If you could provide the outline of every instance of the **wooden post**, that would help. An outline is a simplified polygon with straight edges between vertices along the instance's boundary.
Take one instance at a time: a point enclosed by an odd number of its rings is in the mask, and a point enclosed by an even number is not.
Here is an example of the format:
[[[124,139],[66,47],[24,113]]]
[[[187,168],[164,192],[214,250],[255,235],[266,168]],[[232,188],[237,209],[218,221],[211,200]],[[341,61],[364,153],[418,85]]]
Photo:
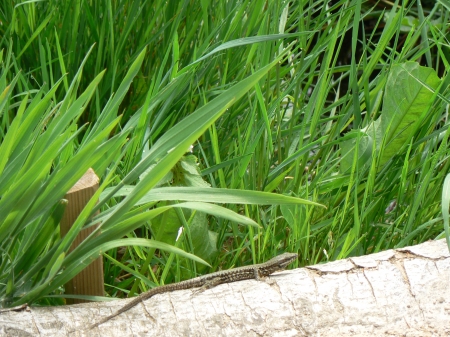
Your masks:
[[[68,192],[64,198],[68,200],[68,204],[60,224],[61,234],[62,236],[66,235],[72,225],[85,206],[98,188],[99,184],[99,179],[91,167],[85,174]],[[73,295],[81,295],[104,296],[103,260],[100,256],[81,272],[65,285],[65,293]],[[89,234],[93,232],[96,227],[96,225],[81,231],[73,243],[71,249],[72,250],[82,242]],[[67,299],[66,304],[84,303],[89,301],[75,299]]]

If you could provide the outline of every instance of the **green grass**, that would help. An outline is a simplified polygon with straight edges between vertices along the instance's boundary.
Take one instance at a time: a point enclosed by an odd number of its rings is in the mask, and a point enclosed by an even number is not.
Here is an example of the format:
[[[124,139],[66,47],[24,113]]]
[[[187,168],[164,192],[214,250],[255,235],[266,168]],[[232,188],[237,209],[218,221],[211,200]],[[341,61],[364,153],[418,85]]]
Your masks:
[[[63,285],[86,266],[87,261],[103,254],[105,258],[105,287],[110,296],[133,295],[156,285],[191,278],[199,273],[264,261],[284,251],[299,252],[299,267],[409,245],[445,236],[448,231],[448,129],[448,9],[443,2],[421,7],[415,2],[393,6],[357,1],[316,2],[252,1],[94,1],[64,2],[52,0],[0,5],[0,219],[0,298],[4,307],[25,303],[54,304],[64,297]],[[102,178],[99,190],[64,238],[60,238],[58,225],[66,205],[62,197],[90,166]],[[74,251],[67,251],[79,231],[85,226],[101,222],[101,227]]]

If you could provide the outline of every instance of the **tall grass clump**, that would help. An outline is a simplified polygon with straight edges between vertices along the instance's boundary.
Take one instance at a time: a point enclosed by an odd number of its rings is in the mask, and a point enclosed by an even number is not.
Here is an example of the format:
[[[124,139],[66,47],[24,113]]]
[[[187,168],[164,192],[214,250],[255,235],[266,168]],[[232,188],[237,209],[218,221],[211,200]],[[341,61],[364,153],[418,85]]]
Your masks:
[[[205,272],[208,262],[214,270],[265,260],[283,251],[298,252],[300,266],[403,246],[445,236],[444,224],[448,224],[448,194],[444,185],[448,170],[448,26],[449,8],[439,1],[428,8],[415,2],[387,4],[356,1],[312,2],[260,1],[197,2],[187,1],[97,1],[65,2],[50,0],[0,4],[0,63],[0,235],[1,239],[0,296],[5,307],[27,303],[55,303],[63,294],[63,285],[101,254],[108,262],[105,268],[106,289],[112,296],[131,295],[158,284],[176,281]],[[65,237],[60,237],[58,225],[66,206],[63,196],[91,166],[101,179],[100,188]],[[69,253],[69,247],[80,230],[95,223],[101,226],[77,248]]]

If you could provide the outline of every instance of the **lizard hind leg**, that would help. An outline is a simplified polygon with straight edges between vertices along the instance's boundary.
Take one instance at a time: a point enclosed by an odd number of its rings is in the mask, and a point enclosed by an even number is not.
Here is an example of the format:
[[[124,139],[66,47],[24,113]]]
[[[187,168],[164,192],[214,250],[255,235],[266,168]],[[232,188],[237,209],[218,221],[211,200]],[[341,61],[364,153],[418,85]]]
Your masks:
[[[197,294],[202,292],[208,289],[210,289],[218,285],[223,282],[221,278],[219,277],[217,277],[207,281],[206,280],[204,284],[193,292],[193,294]]]

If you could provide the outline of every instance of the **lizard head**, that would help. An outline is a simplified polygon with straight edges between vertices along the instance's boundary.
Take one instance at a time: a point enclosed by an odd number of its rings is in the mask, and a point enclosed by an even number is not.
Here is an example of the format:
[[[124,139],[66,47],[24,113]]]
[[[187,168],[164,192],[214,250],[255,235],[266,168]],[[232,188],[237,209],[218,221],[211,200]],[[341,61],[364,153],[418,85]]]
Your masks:
[[[298,255],[295,253],[284,253],[268,261],[273,263],[281,270],[285,269],[287,266],[298,258]]]

